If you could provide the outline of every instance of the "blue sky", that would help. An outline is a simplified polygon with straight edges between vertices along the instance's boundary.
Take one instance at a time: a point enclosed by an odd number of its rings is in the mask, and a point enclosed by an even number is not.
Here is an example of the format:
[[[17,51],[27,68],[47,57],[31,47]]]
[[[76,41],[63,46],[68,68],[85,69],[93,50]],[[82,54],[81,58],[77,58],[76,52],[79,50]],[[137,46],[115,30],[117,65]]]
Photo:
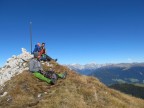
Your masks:
[[[58,62],[62,64],[66,64],[77,63],[83,64],[92,62],[101,63],[108,63],[131,62],[144,62],[144,1],[142,0],[0,0],[0,44],[1,48],[0,61],[0,67],[5,63],[7,59],[13,55],[17,55],[21,53],[21,48],[26,48],[30,53],[29,27],[29,23],[32,19],[33,48],[37,42],[45,42],[48,51],[48,55],[54,58],[58,58]]]

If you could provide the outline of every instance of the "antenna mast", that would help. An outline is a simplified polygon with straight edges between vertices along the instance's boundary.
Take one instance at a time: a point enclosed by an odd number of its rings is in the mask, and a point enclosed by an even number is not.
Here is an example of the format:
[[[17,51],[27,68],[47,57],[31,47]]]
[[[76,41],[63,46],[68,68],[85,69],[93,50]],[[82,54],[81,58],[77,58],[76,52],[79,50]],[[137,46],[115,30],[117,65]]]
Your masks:
[[[31,55],[32,53],[32,22],[30,20],[30,43]]]

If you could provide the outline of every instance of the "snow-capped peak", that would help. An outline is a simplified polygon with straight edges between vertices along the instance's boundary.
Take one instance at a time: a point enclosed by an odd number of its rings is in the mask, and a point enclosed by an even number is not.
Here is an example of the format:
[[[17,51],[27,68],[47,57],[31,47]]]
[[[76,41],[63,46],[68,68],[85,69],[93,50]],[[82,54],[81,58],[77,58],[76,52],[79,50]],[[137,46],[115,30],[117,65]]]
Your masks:
[[[110,63],[102,64],[91,63],[83,65],[79,64],[72,64],[64,65],[71,69],[76,70],[92,70],[104,67],[105,68],[113,67],[117,67],[124,68],[124,70],[126,70],[134,66],[142,66],[143,68],[144,64],[144,63],[116,63],[114,64]]]
[[[11,79],[12,76],[13,78],[13,76],[22,72],[25,70],[28,70],[27,63],[25,62],[34,56],[32,55],[28,52],[27,51],[26,49],[22,48],[22,52],[21,54],[16,56],[17,55],[14,55],[10,58],[8,59],[6,63],[0,70],[0,85],[1,85],[5,84],[3,83]]]
[[[108,64],[98,64],[94,63],[91,63],[83,65],[77,64],[73,64],[65,65],[71,69],[75,70],[79,70],[90,69],[95,69],[99,68],[103,66],[106,66]]]

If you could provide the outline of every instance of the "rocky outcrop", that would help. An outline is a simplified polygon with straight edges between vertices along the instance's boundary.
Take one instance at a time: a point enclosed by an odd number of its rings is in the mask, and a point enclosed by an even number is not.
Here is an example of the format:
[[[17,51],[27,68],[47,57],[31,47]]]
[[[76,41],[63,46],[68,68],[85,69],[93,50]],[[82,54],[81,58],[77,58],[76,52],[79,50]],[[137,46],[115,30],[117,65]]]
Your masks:
[[[25,70],[28,70],[28,65],[27,67],[28,63],[27,62],[34,56],[32,55],[28,52],[27,51],[26,49],[22,48],[22,52],[21,54],[16,56],[17,55],[14,55],[10,58],[8,59],[6,63],[0,70],[0,84],[1,86],[7,81],[11,79],[11,77],[15,76],[15,75],[19,74]]]

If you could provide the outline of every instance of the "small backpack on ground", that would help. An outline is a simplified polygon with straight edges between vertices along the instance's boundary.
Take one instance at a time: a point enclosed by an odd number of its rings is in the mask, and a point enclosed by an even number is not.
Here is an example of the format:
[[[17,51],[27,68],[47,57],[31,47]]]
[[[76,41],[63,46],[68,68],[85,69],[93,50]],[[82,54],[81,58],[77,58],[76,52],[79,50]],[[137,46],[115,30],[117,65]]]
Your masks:
[[[45,77],[52,79],[56,79],[57,81],[58,77],[57,74],[56,74],[52,71],[47,71],[45,75]]]
[[[45,77],[49,78],[50,80],[51,78],[51,84],[55,84],[57,81],[58,77],[57,73],[56,75],[53,71],[48,71],[47,73],[46,71]]]

